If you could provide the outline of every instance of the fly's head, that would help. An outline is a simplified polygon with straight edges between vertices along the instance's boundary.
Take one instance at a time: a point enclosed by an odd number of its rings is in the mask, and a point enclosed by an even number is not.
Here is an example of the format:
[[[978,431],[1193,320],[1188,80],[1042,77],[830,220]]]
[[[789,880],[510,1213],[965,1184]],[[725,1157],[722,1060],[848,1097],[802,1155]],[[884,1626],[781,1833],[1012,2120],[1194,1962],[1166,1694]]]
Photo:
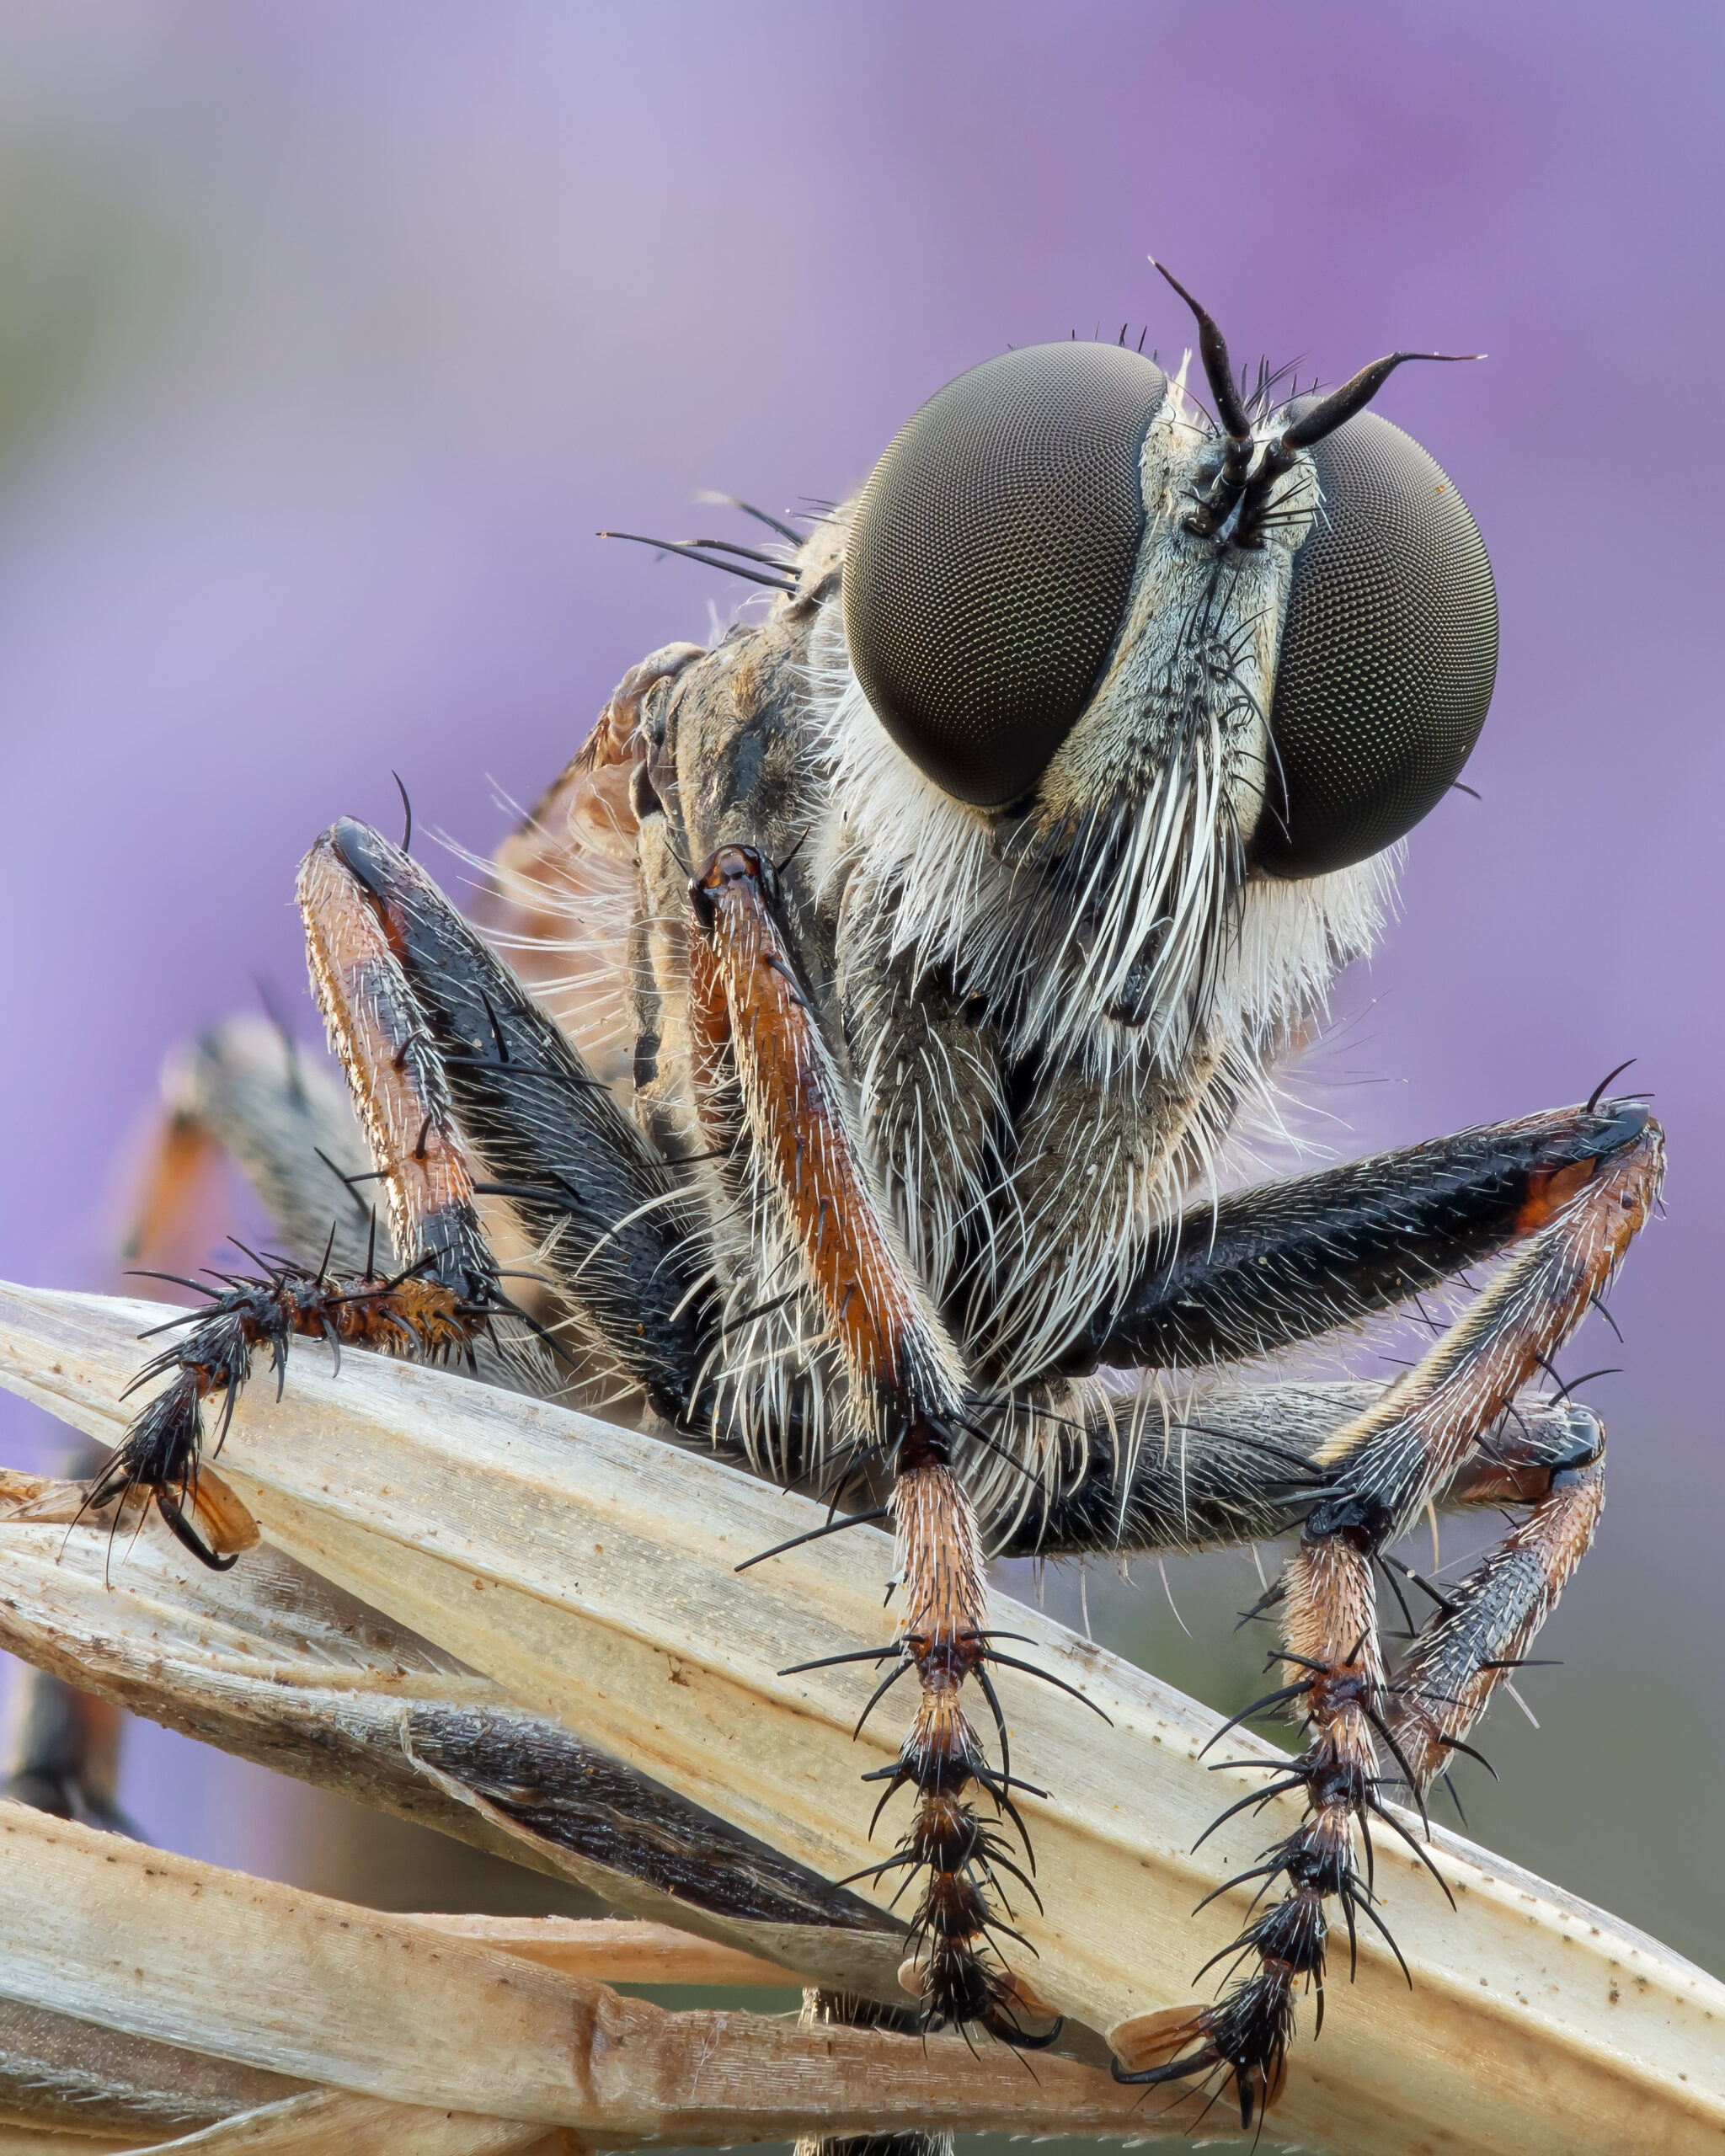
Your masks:
[[[991,1011],[1017,1051],[1128,1066],[1184,1059],[1205,1031],[1269,1034],[1296,1020],[1375,931],[1394,847],[1455,781],[1482,726],[1496,670],[1496,598],[1482,542],[1460,494],[1423,448],[1365,407],[1393,368],[1413,354],[1383,359],[1328,396],[1278,399],[1274,380],[1242,396],[1215,322],[1186,295],[1197,318],[1214,422],[1152,361],[1125,348],[1068,342],[1007,353],[947,384],[900,431],[857,501],[846,533],[841,627],[827,625],[828,728],[836,793],[826,867],[845,876],[852,934],[884,958],[940,969]]]

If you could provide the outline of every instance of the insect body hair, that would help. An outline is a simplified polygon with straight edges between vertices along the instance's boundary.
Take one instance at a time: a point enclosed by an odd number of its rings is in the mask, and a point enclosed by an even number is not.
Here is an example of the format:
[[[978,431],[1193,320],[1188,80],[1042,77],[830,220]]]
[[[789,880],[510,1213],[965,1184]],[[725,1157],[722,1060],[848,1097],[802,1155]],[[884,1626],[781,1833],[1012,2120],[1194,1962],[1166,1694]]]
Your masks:
[[[815,868],[836,927],[841,990],[857,1054],[860,1125],[882,1162],[908,1241],[930,1254],[939,1292],[963,1292],[968,1331],[991,1377],[1004,1386],[1032,1381],[1057,1358],[1072,1325],[1139,1269],[1192,1194],[1224,1187],[1224,1145],[1244,1110],[1274,1121],[1271,1072],[1291,1040],[1314,1025],[1338,969],[1372,948],[1392,901],[1396,851],[1320,878],[1284,883],[1245,872],[1242,844],[1262,800],[1262,685],[1242,688],[1241,632],[1212,623],[1200,633],[1226,639],[1225,664],[1164,655],[1188,683],[1162,734],[1180,750],[1171,760],[1114,756],[1108,791],[1084,802],[1072,788],[1058,817],[991,816],[952,799],[920,774],[879,724],[846,659],[836,609],[829,608],[811,638],[812,732],[831,777]],[[1026,1070],[1035,1071],[1035,1104],[1018,1115],[1010,1160],[983,1139],[934,1154],[930,1136],[992,1092],[1001,1099]],[[927,1017],[942,995],[973,1017],[961,1091],[944,1082],[953,1054],[933,1054]],[[1074,750],[1068,764],[1101,787],[1101,752]]]

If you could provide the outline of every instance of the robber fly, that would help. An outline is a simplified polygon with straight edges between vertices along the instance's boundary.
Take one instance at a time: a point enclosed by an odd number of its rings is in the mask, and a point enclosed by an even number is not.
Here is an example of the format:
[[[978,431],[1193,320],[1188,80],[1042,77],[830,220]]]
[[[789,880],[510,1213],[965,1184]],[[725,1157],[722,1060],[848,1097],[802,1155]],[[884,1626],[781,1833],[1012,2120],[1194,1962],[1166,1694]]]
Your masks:
[[[1127,2079],[1231,2078],[1247,2123],[1280,2085],[1299,1993],[1321,1986],[1334,1922],[1382,1924],[1357,1847],[1439,1775],[1527,1648],[1589,1541],[1603,1500],[1603,1428],[1573,1400],[1529,1389],[1605,1286],[1658,1193],[1664,1140],[1642,1104],[1606,1097],[1215,1198],[1218,1151],[1385,921],[1402,839],[1456,781],[1487,713],[1498,652],[1493,577],[1471,513],[1433,457],[1369,405],[1412,353],[1391,354],[1324,397],[1237,384],[1220,330],[1170,276],[1195,318],[1214,420],[1141,349],[1067,341],[1007,352],[942,387],[901,429],[857,496],[804,530],[756,511],[762,543],[654,542],[764,586],[766,611],[708,648],[670,645],[630,670],[581,749],[494,862],[479,934],[402,846],[350,819],[318,838],[299,876],[313,985],[388,1203],[385,1235],[227,1283],[151,1368],[167,1380],[107,1470],[102,1494],[142,1487],[200,1555],[231,1561],[198,1490],[206,1403],[225,1417],[261,1348],[280,1366],[293,1337],[480,1359],[506,1381],[553,1383],[828,1497],[835,1527],[886,1517],[895,1529],[898,1629],[876,1697],[911,1679],[909,1728],[878,1798],[909,1803],[894,1873],[912,1909],[923,2027],[978,2025],[1012,2045],[1048,2041],[1001,1913],[1020,1827],[992,1673],[1015,1658],[989,1621],[985,1560],[1295,1540],[1260,1609],[1278,1614],[1283,1682],[1252,1711],[1284,1710],[1306,1737],[1265,1790],[1304,1792],[1304,1820],[1264,1860],[1233,1978]],[[1506,1260],[1464,1315],[1391,1385],[1248,1382],[1237,1369],[1394,1308],[1501,1254]],[[1390,1667],[1377,1598],[1411,1577],[1390,1548],[1429,1508],[1493,1503],[1518,1518]]]

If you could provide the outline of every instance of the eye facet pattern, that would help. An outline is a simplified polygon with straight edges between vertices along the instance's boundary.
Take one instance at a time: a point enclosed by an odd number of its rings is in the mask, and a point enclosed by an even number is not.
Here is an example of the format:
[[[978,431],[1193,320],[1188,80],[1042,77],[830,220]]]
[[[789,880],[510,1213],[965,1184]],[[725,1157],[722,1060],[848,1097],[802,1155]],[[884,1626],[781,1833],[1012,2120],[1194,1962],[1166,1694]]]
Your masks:
[[[1260,866],[1279,878],[1305,878],[1344,867],[1386,847],[1427,815],[1461,772],[1483,725],[1494,685],[1498,639],[1495,588],[1486,550],[1470,511],[1439,465],[1405,433],[1368,411],[1311,448],[1324,504],[1295,557],[1268,722],[1273,744],[1265,805],[1252,850]]]
[[[843,599],[847,647],[859,681],[889,734],[927,776],[958,799],[985,808],[1009,804],[1031,789],[1090,698],[1123,622],[1146,521],[1139,466],[1144,436],[1166,393],[1166,376],[1150,360],[1119,347],[1064,342],[1012,351],[961,375],[926,402],[889,445],[862,493],[847,545]]]

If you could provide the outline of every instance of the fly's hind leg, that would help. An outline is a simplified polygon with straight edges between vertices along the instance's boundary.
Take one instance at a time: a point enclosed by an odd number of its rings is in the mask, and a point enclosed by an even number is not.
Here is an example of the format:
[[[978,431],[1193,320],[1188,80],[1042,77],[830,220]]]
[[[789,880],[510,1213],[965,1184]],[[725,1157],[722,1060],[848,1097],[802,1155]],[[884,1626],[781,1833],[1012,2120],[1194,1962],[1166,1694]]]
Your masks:
[[[1252,1965],[1215,2007],[1199,2009],[1178,2030],[1178,2054],[1129,2078],[1159,2083],[1220,2069],[1232,2074],[1245,2123],[1280,2087],[1298,1993],[1316,1989],[1320,2018],[1332,1912],[1338,1903],[1352,1940],[1360,1920],[1383,1929],[1370,1886],[1354,1862],[1356,1829],[1369,1847],[1373,1822],[1409,1838],[1384,1802],[1386,1792],[1405,1784],[1423,1804],[1423,1786],[1503,1671],[1490,1666],[1518,1659],[1588,1543],[1603,1492],[1597,1460],[1555,1469],[1530,1519],[1478,1571],[1397,1682],[1391,1679],[1379,1632],[1375,1580],[1384,1551],[1446,1492],[1458,1497],[1534,1470],[1499,1434],[1507,1411],[1604,1291],[1657,1196],[1664,1166],[1661,1132],[1637,1105],[1610,1105],[1596,1153],[1546,1182],[1520,1215],[1525,1243],[1457,1324],[1417,1364],[1316,1449],[1318,1469],[1300,1541],[1282,1580],[1284,1683],[1258,1708],[1284,1707],[1302,1717],[1308,1742],[1271,1789],[1303,1790],[1308,1810],[1300,1826],[1250,1872],[1263,1893],[1279,1878],[1287,1886],[1225,1952]]]
[[[1445,1775],[1497,1689],[1512,1679],[1590,1544],[1605,1503],[1605,1432],[1595,1418],[1580,1413],[1572,1419],[1567,1444],[1541,1457],[1512,1429],[1503,1431],[1496,1458],[1477,1463],[1459,1479],[1454,1499],[1471,1503],[1531,1507],[1459,1582],[1447,1588],[1439,1613],[1418,1635],[1395,1673],[1384,1741],[1409,1799],[1418,1803],[1438,1775]]]

